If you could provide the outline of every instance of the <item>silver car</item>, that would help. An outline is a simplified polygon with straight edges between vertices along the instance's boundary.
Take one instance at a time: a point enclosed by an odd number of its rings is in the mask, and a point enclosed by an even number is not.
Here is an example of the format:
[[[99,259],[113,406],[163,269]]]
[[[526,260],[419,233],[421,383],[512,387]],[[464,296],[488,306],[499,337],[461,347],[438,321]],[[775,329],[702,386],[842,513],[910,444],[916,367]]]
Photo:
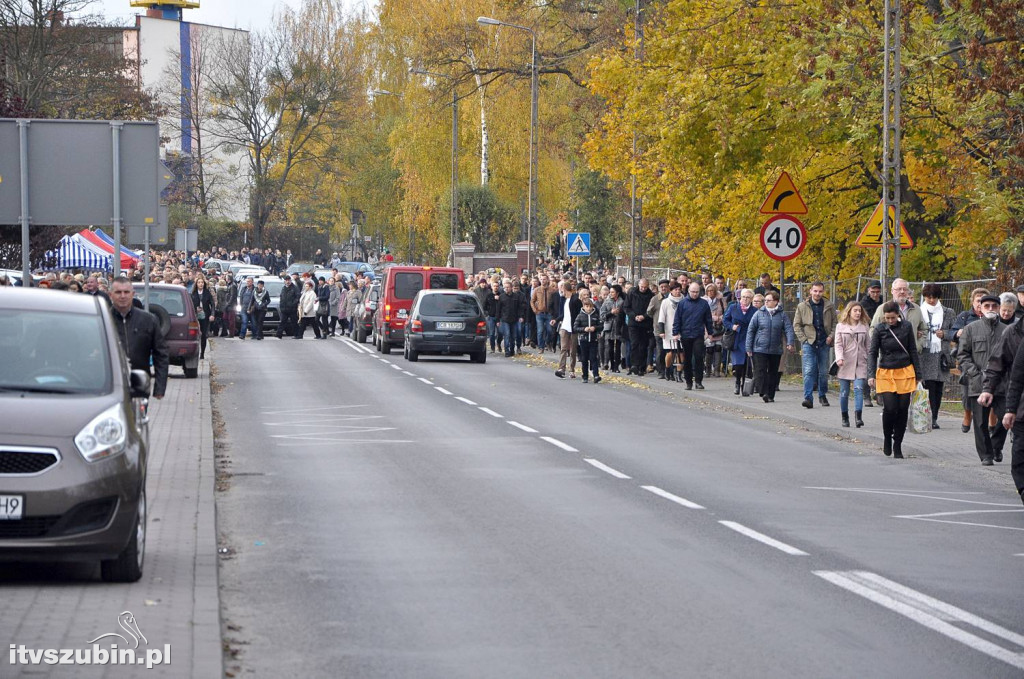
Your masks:
[[[150,387],[146,371],[130,371],[105,302],[92,296],[39,289],[7,289],[0,293],[0,429],[0,561],[100,561],[103,580],[127,583],[141,578],[145,551],[146,515],[147,422],[144,403]]]

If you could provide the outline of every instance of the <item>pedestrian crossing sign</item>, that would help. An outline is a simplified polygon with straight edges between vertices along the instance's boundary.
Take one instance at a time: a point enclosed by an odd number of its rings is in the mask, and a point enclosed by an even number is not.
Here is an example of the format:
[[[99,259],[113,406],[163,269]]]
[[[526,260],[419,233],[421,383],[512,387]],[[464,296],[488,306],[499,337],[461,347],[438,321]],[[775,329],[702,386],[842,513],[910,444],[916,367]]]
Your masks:
[[[880,248],[884,245],[883,230],[883,201],[881,201],[875,209],[856,241],[856,246],[871,248]],[[901,219],[900,224],[900,249],[909,249],[915,245]],[[889,211],[891,220],[895,220],[895,211],[891,206]]]
[[[587,232],[568,232],[566,241],[568,245],[568,255],[571,257],[589,257],[591,253],[590,242],[591,233]]]

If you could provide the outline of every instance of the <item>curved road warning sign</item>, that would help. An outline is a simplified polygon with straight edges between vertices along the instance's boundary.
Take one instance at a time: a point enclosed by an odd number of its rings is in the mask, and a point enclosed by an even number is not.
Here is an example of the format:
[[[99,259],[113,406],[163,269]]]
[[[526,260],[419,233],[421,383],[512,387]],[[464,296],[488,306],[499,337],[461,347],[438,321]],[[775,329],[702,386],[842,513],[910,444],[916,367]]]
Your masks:
[[[788,173],[783,171],[759,210],[763,214],[807,214],[808,210]]]

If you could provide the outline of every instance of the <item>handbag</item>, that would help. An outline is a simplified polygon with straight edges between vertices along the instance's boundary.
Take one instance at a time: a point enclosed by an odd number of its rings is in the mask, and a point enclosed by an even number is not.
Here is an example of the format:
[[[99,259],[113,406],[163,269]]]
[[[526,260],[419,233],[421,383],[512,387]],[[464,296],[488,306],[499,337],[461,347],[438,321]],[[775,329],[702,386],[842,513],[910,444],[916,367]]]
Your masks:
[[[723,349],[726,351],[732,351],[735,342],[736,332],[730,327],[725,330],[723,335],[722,342]]]
[[[932,422],[928,391],[920,384],[912,394],[908,422],[910,431],[917,434],[924,434],[932,431]]]
[[[319,301],[316,313],[317,316],[328,316],[328,303],[325,301]]]
[[[940,355],[939,362],[940,370],[943,372],[949,372],[952,368],[950,359],[948,355],[943,351]]]
[[[833,377],[837,377],[839,370],[839,366],[837,361],[833,360],[828,370],[828,374]]]
[[[752,358],[748,356],[748,360],[746,362],[746,368],[743,380],[742,392],[744,396],[752,396],[754,391],[754,383],[752,365],[751,367]]]

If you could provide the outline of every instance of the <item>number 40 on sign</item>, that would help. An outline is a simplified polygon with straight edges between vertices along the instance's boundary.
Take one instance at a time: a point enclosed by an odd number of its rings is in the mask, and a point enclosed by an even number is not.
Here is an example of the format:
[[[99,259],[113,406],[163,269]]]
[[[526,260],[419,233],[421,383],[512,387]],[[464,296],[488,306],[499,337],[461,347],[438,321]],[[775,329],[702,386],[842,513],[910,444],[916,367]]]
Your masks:
[[[804,225],[795,217],[788,215],[776,215],[766,221],[762,227],[760,235],[760,241],[763,251],[770,257],[778,261],[787,261],[796,257],[803,251],[807,241],[807,234]]]

